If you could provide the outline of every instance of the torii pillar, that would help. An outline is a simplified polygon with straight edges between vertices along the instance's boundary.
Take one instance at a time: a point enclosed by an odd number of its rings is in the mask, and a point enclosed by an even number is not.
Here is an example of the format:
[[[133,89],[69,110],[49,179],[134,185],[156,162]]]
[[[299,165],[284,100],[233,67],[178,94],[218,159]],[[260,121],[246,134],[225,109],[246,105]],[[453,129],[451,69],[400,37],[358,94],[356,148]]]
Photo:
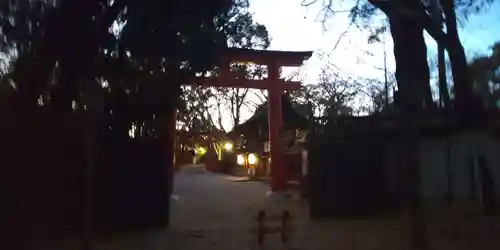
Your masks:
[[[280,71],[279,66],[271,64],[268,67],[268,119],[268,123],[270,147],[270,155],[271,185],[271,191],[276,192],[286,191],[287,187],[288,174],[283,160],[283,153],[284,149],[283,144],[283,120],[282,103],[283,87],[278,85],[284,85],[279,83]]]
[[[312,56],[312,51],[303,51],[299,52],[281,51],[238,49],[227,49],[221,53],[221,59],[219,76],[212,78],[205,78],[201,77],[193,80],[189,85],[195,86],[218,87],[243,88],[262,89],[268,91],[268,120],[270,148],[271,191],[279,193],[287,190],[288,173],[283,161],[283,128],[282,97],[285,90],[297,90],[301,88],[301,83],[296,81],[286,81],[280,78],[280,67],[297,67],[301,66],[303,62]],[[268,69],[268,78],[262,80],[242,79],[234,75],[230,72],[230,64],[235,62],[246,63],[253,63],[259,65],[267,65]]]

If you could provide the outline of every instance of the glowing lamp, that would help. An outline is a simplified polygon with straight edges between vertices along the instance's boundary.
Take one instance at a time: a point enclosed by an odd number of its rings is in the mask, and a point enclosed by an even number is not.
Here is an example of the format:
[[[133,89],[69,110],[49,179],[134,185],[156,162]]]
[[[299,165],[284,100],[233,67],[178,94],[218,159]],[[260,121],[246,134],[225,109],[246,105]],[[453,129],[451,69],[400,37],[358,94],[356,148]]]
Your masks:
[[[253,165],[257,163],[257,156],[254,154],[249,154],[248,157],[248,163],[251,165]]]
[[[229,142],[228,142],[224,144],[224,149],[227,151],[231,151],[233,148],[233,144]]]
[[[245,163],[245,156],[243,154],[239,154],[238,156],[237,154],[237,164],[240,165],[244,165]]]
[[[196,149],[196,153],[197,152],[200,154],[205,154],[206,153],[206,149],[202,147],[200,147]]]

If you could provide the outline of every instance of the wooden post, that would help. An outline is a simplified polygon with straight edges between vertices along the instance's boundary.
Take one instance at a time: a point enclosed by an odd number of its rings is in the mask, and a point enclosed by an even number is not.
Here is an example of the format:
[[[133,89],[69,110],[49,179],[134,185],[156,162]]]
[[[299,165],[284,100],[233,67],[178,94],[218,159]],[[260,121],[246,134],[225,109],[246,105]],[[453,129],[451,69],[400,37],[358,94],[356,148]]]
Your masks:
[[[291,220],[291,216],[289,212],[290,211],[284,211],[281,218],[282,219],[281,232],[281,240],[283,244],[288,244],[290,240]]]
[[[266,226],[265,228],[266,213],[264,210],[260,210],[258,215],[257,218],[258,225],[257,232],[257,238],[259,246],[263,246],[265,241],[265,234]]]
[[[286,191],[286,173],[283,164],[283,145],[282,134],[283,130],[282,105],[282,99],[283,89],[279,81],[279,66],[270,63],[268,66],[268,116],[269,130],[270,152],[271,159],[270,163],[271,175],[271,190],[274,192]]]

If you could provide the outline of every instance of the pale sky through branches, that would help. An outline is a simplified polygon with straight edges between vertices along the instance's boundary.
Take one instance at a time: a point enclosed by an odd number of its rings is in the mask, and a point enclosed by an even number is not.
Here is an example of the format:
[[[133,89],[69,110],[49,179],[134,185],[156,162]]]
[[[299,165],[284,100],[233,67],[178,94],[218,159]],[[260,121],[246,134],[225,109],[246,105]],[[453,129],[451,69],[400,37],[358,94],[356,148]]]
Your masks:
[[[382,43],[368,44],[368,31],[359,29],[353,24],[340,41],[336,49],[332,52],[334,46],[344,32],[348,29],[350,21],[346,11],[354,5],[356,1],[344,1],[334,9],[341,10],[329,18],[326,24],[326,30],[324,30],[321,21],[322,16],[318,16],[321,10],[323,0],[319,0],[317,4],[306,8],[301,5],[302,0],[251,0],[251,11],[254,15],[254,20],[266,26],[269,31],[272,40],[270,50],[314,50],[320,53],[332,54],[326,60],[335,65],[347,75],[354,74],[369,78],[380,76],[380,71],[375,68],[383,65],[383,47]],[[498,24],[500,24],[500,1],[497,1],[482,14],[471,17],[461,31],[461,38],[469,56],[479,53],[486,54],[493,43],[500,40],[500,32],[498,32]],[[318,70],[326,63],[317,56],[313,57],[303,69],[307,75],[317,75]],[[394,69],[394,60],[392,54],[392,40],[387,33],[386,49],[388,53],[388,65]],[[429,56],[435,54],[436,46],[432,40],[428,38]],[[304,81],[312,81],[316,77],[311,76]]]
[[[306,8],[301,5],[302,0],[250,0],[250,10],[254,15],[255,21],[266,26],[271,36],[271,50],[279,50],[300,51],[311,50],[315,51],[313,57],[299,70],[305,84],[315,84],[321,69],[327,65],[336,69],[345,77],[375,79],[383,79],[384,44],[380,43],[368,44],[369,31],[360,29],[355,25],[350,25],[350,20],[347,11],[354,5],[355,1],[344,0],[334,7],[338,12],[328,18],[326,23],[321,23],[322,15],[318,16],[321,10],[322,0],[316,4]],[[500,40],[500,32],[498,32],[498,24],[500,24],[500,1],[496,1],[492,6],[479,15],[470,17],[461,30],[461,38],[467,53],[470,58],[476,55],[488,53],[491,45],[495,42]],[[389,33],[386,37],[387,64],[390,71],[394,71],[395,64],[392,52],[392,40]],[[430,37],[427,41],[430,59],[436,57],[436,44]],[[243,121],[251,117],[251,112],[243,109],[242,114]],[[226,129],[231,126],[227,124]]]

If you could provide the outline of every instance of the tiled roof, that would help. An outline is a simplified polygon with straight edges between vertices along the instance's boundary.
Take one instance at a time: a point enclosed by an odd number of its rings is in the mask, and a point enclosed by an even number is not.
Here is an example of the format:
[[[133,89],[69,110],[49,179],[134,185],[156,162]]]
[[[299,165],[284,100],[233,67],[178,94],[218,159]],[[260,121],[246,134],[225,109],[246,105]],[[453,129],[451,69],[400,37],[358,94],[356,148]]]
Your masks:
[[[308,119],[298,113],[293,106],[293,105],[289,98],[285,95],[283,95],[282,99],[283,119],[284,129],[290,129],[307,128],[309,124]],[[233,129],[232,133],[240,133],[244,131],[250,127],[253,129],[257,129],[257,127],[261,127],[267,134],[268,124],[268,103],[266,102],[259,106],[252,117],[245,122],[237,126]]]

